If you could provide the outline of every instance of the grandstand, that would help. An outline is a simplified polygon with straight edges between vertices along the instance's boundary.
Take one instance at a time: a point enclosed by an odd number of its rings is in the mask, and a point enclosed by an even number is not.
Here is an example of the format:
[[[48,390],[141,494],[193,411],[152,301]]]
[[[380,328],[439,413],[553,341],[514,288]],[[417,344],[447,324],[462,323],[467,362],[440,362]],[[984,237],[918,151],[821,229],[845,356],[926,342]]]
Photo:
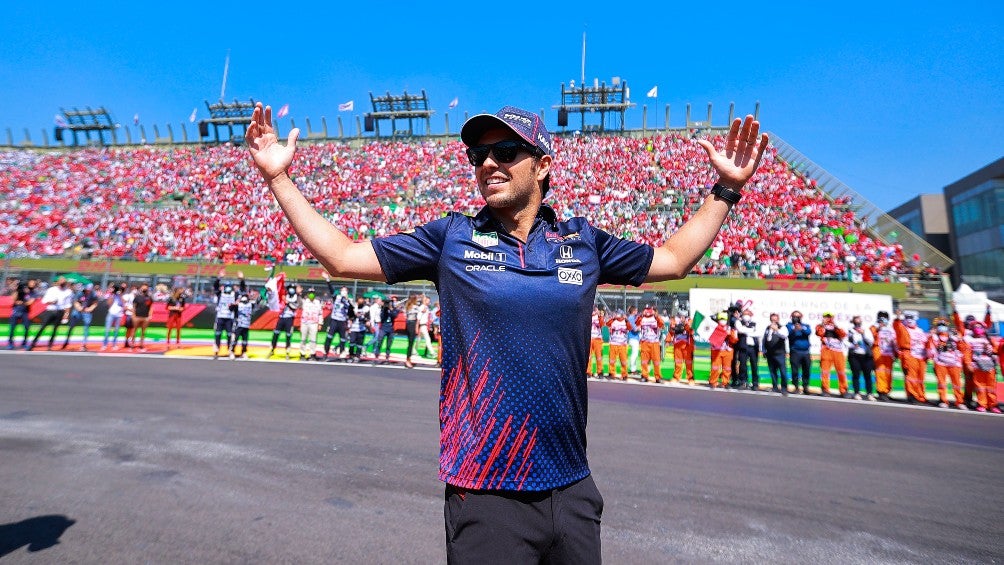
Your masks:
[[[9,260],[53,257],[150,262],[301,264],[313,261],[263,187],[243,147],[233,144],[156,144],[152,145],[48,150],[20,148],[0,153],[0,254]],[[858,282],[907,282],[921,309],[939,312],[947,304],[939,273],[952,263],[903,228],[894,232],[875,209],[782,141],[772,145],[750,187],[693,275],[747,279],[805,279]],[[379,237],[425,223],[455,209],[472,215],[482,204],[460,141],[447,136],[421,136],[402,140],[310,140],[299,147],[292,173],[304,193],[321,212],[356,239]],[[548,199],[561,217],[586,216],[599,227],[623,237],[658,245],[694,212],[714,180],[713,171],[689,130],[665,130],[657,132],[575,133],[556,136],[556,166]],[[899,234],[895,242],[882,238],[891,232]],[[725,143],[719,129],[714,143]]]

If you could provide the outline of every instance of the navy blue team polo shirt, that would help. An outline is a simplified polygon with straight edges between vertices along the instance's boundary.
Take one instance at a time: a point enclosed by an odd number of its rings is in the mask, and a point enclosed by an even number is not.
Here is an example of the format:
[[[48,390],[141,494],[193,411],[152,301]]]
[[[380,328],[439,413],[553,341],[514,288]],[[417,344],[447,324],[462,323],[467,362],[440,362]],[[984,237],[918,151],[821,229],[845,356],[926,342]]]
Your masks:
[[[373,247],[389,283],[425,279],[434,282],[440,295],[443,369],[440,398],[440,480],[467,489],[539,491],[561,487],[590,475],[586,455],[587,389],[585,377],[590,338],[590,317],[598,284],[641,285],[650,269],[654,248],[614,237],[580,218],[558,223],[552,208],[542,206],[525,243],[510,235],[485,207],[475,217],[454,213],[409,232],[372,240]]]

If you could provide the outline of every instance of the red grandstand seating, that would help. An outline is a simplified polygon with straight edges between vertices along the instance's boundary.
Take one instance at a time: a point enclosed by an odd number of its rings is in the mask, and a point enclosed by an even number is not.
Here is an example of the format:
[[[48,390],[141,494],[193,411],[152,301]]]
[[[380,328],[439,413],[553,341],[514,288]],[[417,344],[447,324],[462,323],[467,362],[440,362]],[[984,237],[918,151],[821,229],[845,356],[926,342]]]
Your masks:
[[[244,148],[228,145],[188,147],[105,148],[45,153],[18,151],[0,153],[0,253],[13,256],[86,256],[146,261],[194,259],[235,262],[298,262],[310,259],[264,187]],[[900,248],[878,241],[863,230],[845,202],[831,201],[808,179],[793,171],[771,151],[704,260],[695,267],[695,273],[785,277],[808,276],[889,280],[905,269]],[[291,173],[308,199],[355,240],[393,233],[437,218],[452,210],[473,214],[482,204],[460,142],[428,141],[371,142],[355,150],[342,142],[300,145]],[[558,138],[549,199],[561,218],[582,215],[613,234],[658,245],[696,210],[715,178],[701,147],[682,134],[640,138],[594,135]]]

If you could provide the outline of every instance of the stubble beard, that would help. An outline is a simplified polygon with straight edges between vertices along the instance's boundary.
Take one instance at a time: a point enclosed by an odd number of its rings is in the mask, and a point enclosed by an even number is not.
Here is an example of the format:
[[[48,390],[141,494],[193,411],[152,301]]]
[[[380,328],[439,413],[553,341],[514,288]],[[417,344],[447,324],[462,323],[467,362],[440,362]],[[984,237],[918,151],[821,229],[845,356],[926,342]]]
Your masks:
[[[508,189],[504,191],[489,194],[487,185],[481,189],[482,195],[489,207],[496,210],[519,210],[529,206],[532,200],[532,190],[538,190],[535,185],[528,187],[514,186],[513,180],[510,180]]]

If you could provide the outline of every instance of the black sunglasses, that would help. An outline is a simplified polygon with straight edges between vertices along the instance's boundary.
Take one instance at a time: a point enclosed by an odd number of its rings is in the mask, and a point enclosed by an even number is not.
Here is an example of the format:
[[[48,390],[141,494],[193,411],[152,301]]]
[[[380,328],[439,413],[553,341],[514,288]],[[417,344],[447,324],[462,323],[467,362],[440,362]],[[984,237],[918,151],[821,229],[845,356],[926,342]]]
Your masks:
[[[526,151],[532,155],[537,155],[540,149],[524,141],[518,140],[504,140],[491,144],[479,145],[466,148],[466,153],[472,166],[481,166],[488,157],[489,153],[492,153],[497,161],[504,164],[512,163],[520,150]]]

